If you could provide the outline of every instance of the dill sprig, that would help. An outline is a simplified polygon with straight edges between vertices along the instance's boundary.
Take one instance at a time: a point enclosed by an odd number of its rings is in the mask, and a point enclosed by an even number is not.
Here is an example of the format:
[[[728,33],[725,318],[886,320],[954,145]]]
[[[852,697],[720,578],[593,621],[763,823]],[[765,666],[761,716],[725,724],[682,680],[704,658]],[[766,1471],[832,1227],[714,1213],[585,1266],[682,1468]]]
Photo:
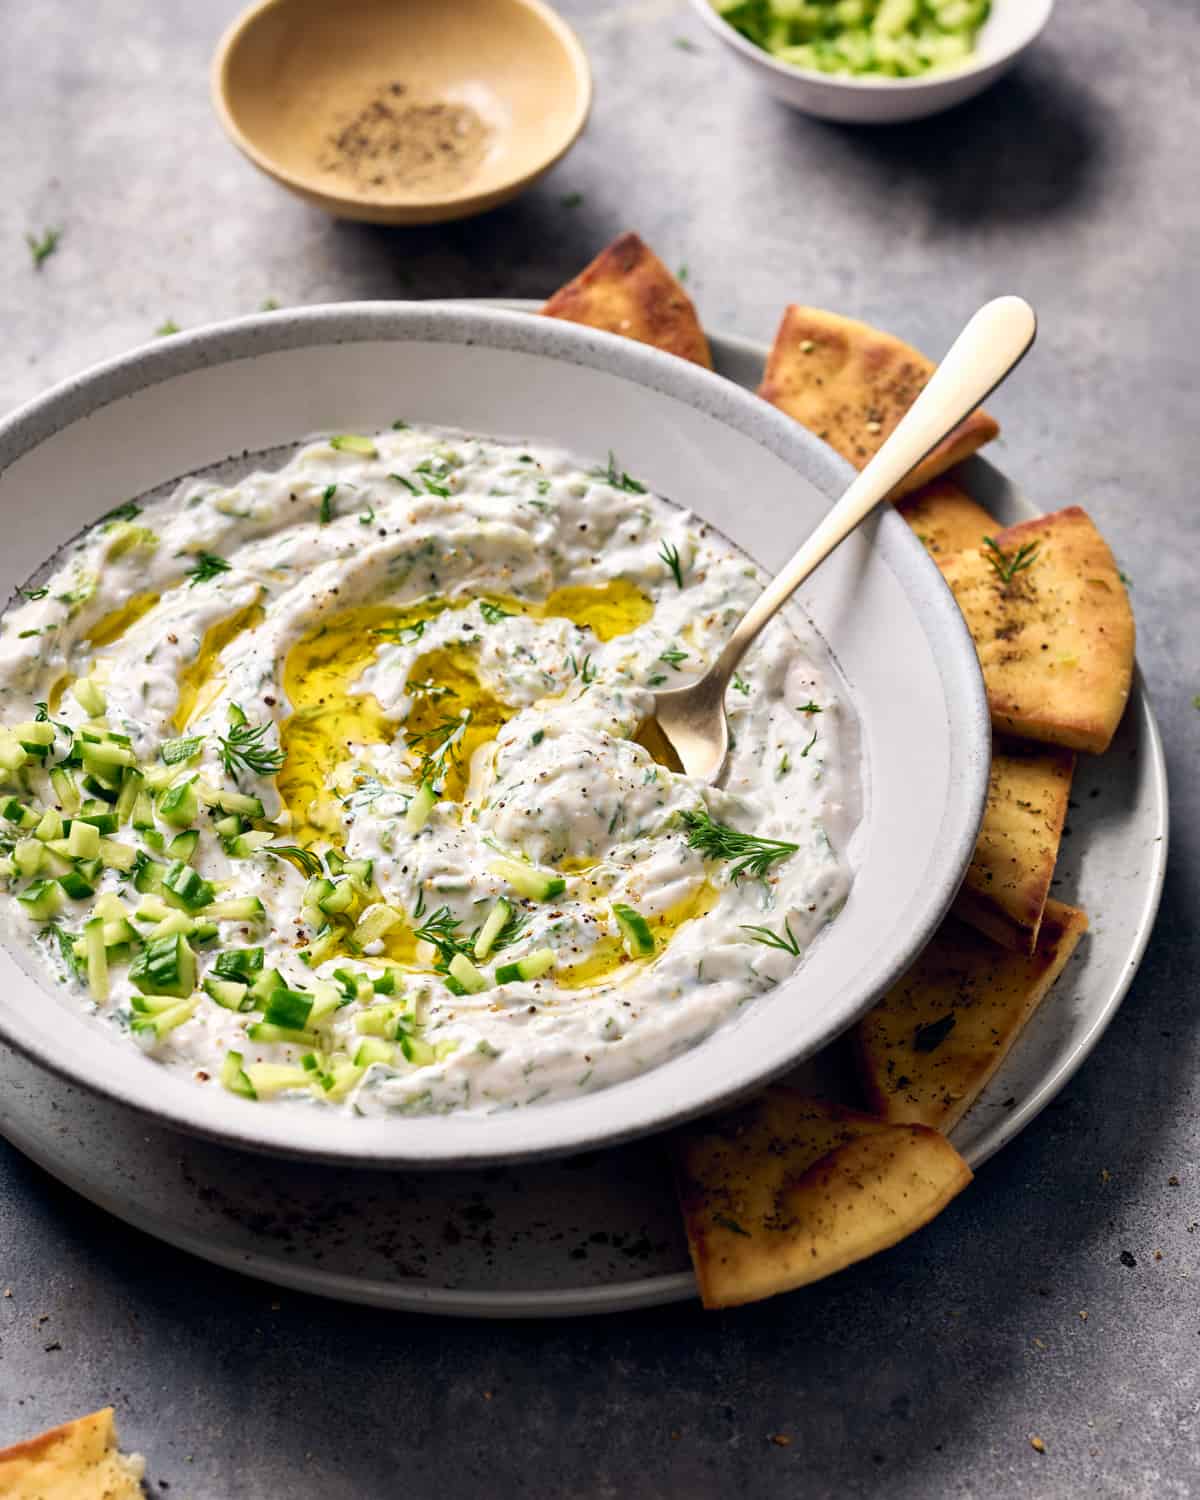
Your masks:
[[[290,864],[306,877],[312,878],[322,874],[322,868],[319,858],[309,850],[293,845],[269,846],[264,847],[264,852]]]
[[[444,777],[448,762],[457,762],[461,753],[461,744],[471,717],[470,710],[463,710],[461,716],[444,719],[427,730],[406,736],[407,747],[417,752],[420,758],[417,776],[418,782],[434,785]]]
[[[56,228],[47,228],[40,237],[28,232],[26,238],[34,268],[39,271],[43,264],[57,249],[62,231]]]
[[[517,941],[522,935],[530,920],[529,914],[514,907],[492,943],[491,950],[493,954]],[[470,954],[473,954],[474,943],[482,928],[482,924],[471,933],[469,945]]]
[[[733,861],[730,876],[735,884],[746,874],[764,880],[773,864],[795,853],[800,846],[794,843],[760,838],[716,822],[703,807],[680,814],[687,833],[687,842],[707,859]]]
[[[319,511],[319,525],[329,524],[333,518],[333,500],[339,486],[335,483],[330,483],[323,489]]]
[[[190,588],[209,581],[221,574],[231,570],[231,564],[220,556],[207,552],[201,552],[197,557],[195,566],[188,575]]]
[[[681,670],[680,663],[688,658],[689,653],[676,647],[672,647],[660,653],[658,660],[668,663],[676,671]]]
[[[783,936],[764,926],[741,924],[741,930],[751,933],[751,940],[789,953],[797,957],[801,956],[801,948],[797,939],[791,930],[790,923],[785,920]]]
[[[1008,585],[1018,572],[1028,569],[1037,558],[1039,547],[1037,542],[1021,544],[1014,554],[1006,554],[991,536],[983,538],[983,551],[986,559],[992,567],[1003,584]]]
[[[661,546],[658,556],[665,564],[673,576],[679,589],[683,589],[683,569],[679,552],[677,548],[671,544],[664,541]]]
[[[443,905],[433,912],[419,928],[413,928],[417,939],[427,942],[437,950],[442,965],[448,965],[458,953],[470,956],[470,940],[460,934],[461,921],[454,917],[448,906]]]
[[[646,486],[619,468],[614,452],[609,450],[607,467],[594,469],[589,472],[590,477],[597,478],[618,489],[627,493],[640,494],[646,493]]]
[[[237,781],[240,771],[247,771],[259,776],[276,774],[283,766],[286,756],[282,748],[266,746],[264,740],[269,724],[252,725],[239,705],[231,703],[229,711],[230,729],[227,736],[217,736],[221,759],[227,774]]]
[[[485,599],[479,601],[480,611],[485,622],[489,625],[497,624],[501,619],[513,617],[513,612],[507,611],[498,604]]]

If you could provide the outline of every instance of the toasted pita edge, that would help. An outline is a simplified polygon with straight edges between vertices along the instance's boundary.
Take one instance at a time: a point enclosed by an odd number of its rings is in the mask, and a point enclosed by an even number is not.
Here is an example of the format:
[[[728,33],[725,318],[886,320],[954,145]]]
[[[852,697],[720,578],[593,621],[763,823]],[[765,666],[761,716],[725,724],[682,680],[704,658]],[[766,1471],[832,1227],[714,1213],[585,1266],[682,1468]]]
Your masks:
[[[922,353],[895,336],[863,322],[817,308],[791,303],[785,310],[768,356],[758,395],[797,420],[857,468],[862,469],[894,429],[937,367]],[[977,410],[961,423],[896,489],[893,500],[914,492],[971,455],[1000,432],[997,422],[984,410]],[[828,343],[845,357],[835,369],[819,355],[821,346]]]
[[[541,309],[542,314],[631,338],[712,369],[712,355],[692,300],[674,275],[636,233],[627,231],[602,250],[587,267],[548,299]]]
[[[1027,955],[1033,954],[1059,853],[1076,759],[1075,751],[1028,741],[1003,740],[994,745],[987,803],[973,858],[952,907],[952,914],[1003,946]],[[1017,768],[1040,762],[1039,807],[1031,810],[1030,817],[1040,819],[1039,829],[1025,828],[1013,835],[1000,827],[1006,805],[1015,800],[1019,806],[1028,800],[1020,794],[1030,791],[1029,778],[1021,779]],[[1010,855],[1015,868],[1004,871],[997,866],[1002,849]]]
[[[984,538],[1002,529],[1001,524],[957,483],[947,477],[940,477],[896,500],[896,508],[932,556],[949,555],[983,546]]]
[[[1022,545],[1053,543],[1048,557],[1015,575],[1013,584],[999,588],[994,569],[982,549],[936,559],[971,630],[983,671],[994,730],[1019,737],[1097,754],[1107,750],[1123,715],[1131,691],[1137,633],[1128,594],[1107,542],[1082,507],[1071,506],[1002,531],[991,540],[1010,559]],[[1102,619],[1097,610],[1086,611],[1082,626],[1072,614],[1066,622],[1089,653],[1085,662],[1066,671],[1051,654],[1029,651],[1023,659],[1012,643],[1025,627],[1047,628],[1040,603],[1047,564],[1051,568],[1048,601],[1061,610],[1057,596],[1066,585],[1099,585],[1110,600]]]
[[[740,1305],[810,1284],[894,1244],[927,1223],[973,1178],[969,1167],[939,1132],[914,1124],[893,1125],[858,1111],[812,1099],[778,1086],[768,1091],[776,1104],[791,1098],[798,1115],[823,1114],[828,1122],[864,1132],[824,1153],[773,1189],[780,1165],[772,1143],[732,1142],[727,1135],[705,1135],[703,1123],[677,1138],[675,1156],[677,1190],[702,1303],[709,1310]],[[721,1217],[722,1183],[748,1181],[757,1170],[774,1193],[770,1224],[755,1222],[751,1230]],[[702,1182],[695,1171],[697,1156],[711,1141],[710,1157],[720,1163],[718,1181]]]
[[[11,1500],[37,1500],[41,1495],[83,1496],[103,1495],[104,1500],[143,1500],[141,1483],[145,1462],[139,1454],[123,1455],[118,1450],[113,1408],[106,1407],[0,1450],[0,1493]]]
[[[949,919],[901,980],[855,1027],[854,1036],[863,1095],[880,1117],[893,1122],[920,1123],[948,1134],[961,1120],[993,1078],[1027,1024],[1056,982],[1089,926],[1086,912],[1049,898],[1046,903],[1036,953],[1030,958],[996,947],[974,931]],[[897,1074],[897,1044],[881,1039],[881,1017],[891,1006],[904,1005],[905,1027],[913,1035],[955,1013],[954,1003],[946,1010],[945,986],[934,986],[925,998],[932,1002],[928,1012],[904,1001],[905,988],[920,978],[922,969],[934,964],[980,986],[997,975],[1021,984],[1005,1003],[1003,983],[991,1040],[970,1057],[970,1066],[951,1069],[948,1088],[944,1057],[938,1058],[938,1046],[920,1051],[910,1043],[900,1054]],[[975,989],[972,1008],[978,1008],[980,991]]]

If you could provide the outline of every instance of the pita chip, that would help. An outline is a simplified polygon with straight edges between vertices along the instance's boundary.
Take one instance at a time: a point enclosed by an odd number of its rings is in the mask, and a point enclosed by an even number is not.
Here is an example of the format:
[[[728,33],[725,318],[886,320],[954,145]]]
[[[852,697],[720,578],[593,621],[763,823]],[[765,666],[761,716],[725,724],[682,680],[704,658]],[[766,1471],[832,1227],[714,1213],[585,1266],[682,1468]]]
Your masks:
[[[0,1495],[7,1500],[143,1500],[142,1478],[145,1461],[138,1455],[123,1455],[119,1452],[112,1408],[108,1407],[49,1430],[35,1437],[0,1451]]]

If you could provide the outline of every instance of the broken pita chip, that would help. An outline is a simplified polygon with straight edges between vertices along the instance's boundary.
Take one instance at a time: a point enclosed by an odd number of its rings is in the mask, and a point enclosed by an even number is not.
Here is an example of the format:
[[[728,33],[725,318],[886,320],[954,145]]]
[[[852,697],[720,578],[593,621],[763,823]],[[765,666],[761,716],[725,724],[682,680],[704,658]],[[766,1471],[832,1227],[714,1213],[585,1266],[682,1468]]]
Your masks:
[[[635,233],[625,233],[601,252],[579,275],[554,294],[540,310],[544,315],[570,321],[634,339],[712,369],[712,356],[693,304],[677,279]]]
[[[855,1032],[864,1095],[883,1118],[895,1122],[919,1123],[947,1132],[957,1124],[995,1074],[1020,1033],[1055,982],[1088,926],[1085,912],[1051,899],[1046,902],[1036,952],[1026,957],[997,947],[981,934],[951,918],[946,920],[911,968],[858,1025]]]
[[[140,1455],[122,1455],[118,1450],[112,1407],[107,1407],[0,1451],[0,1494],[8,1500],[143,1500],[142,1478],[145,1464]]]
[[[954,914],[1000,944],[1027,955],[1033,953],[1060,846],[1075,762],[1074,751],[1009,739],[994,744],[987,802],[972,860],[952,910]]]
[[[867,324],[817,309],[792,304],[787,308],[772,347],[758,394],[822,439],[858,469],[864,469],[924,388],[936,366],[908,344]],[[897,489],[893,499],[914,492],[998,435],[998,423],[978,409],[948,436]]]
[[[702,1302],[708,1309],[738,1305],[811,1283],[894,1244],[933,1218],[971,1180],[972,1172],[943,1137],[920,1126],[892,1124],[776,1085],[742,1108],[691,1127],[676,1138],[677,1186]]]
[[[1128,596],[1112,553],[1084,510],[1071,507],[999,532],[981,548],[937,560],[972,633],[983,674],[994,728],[1024,738],[1096,753],[1106,750],[1119,723],[1131,689],[1136,631]]]
[[[932,556],[948,555],[982,546],[985,538],[1001,529],[1001,524],[954,482],[940,477],[897,502],[897,509]]]

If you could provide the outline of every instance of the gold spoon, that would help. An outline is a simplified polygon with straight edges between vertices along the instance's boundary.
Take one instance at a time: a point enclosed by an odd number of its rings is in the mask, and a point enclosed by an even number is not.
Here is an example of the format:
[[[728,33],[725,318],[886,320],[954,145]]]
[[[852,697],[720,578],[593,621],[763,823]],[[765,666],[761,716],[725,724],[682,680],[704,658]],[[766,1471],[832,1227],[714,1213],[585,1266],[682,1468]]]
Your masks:
[[[969,321],[909,411],[826,517],[740,620],[717,660],[699,680],[679,688],[655,694],[654,713],[638,732],[638,740],[656,750],[668,749],[687,774],[710,782],[719,775],[727,754],[729,739],[724,703],[727,686],[747,650],[766,624],[826,557],[879,505],[889,497],[904,478],[1002,382],[1032,345],[1037,331],[1034,310],[1018,296],[1004,296],[985,304]]]

